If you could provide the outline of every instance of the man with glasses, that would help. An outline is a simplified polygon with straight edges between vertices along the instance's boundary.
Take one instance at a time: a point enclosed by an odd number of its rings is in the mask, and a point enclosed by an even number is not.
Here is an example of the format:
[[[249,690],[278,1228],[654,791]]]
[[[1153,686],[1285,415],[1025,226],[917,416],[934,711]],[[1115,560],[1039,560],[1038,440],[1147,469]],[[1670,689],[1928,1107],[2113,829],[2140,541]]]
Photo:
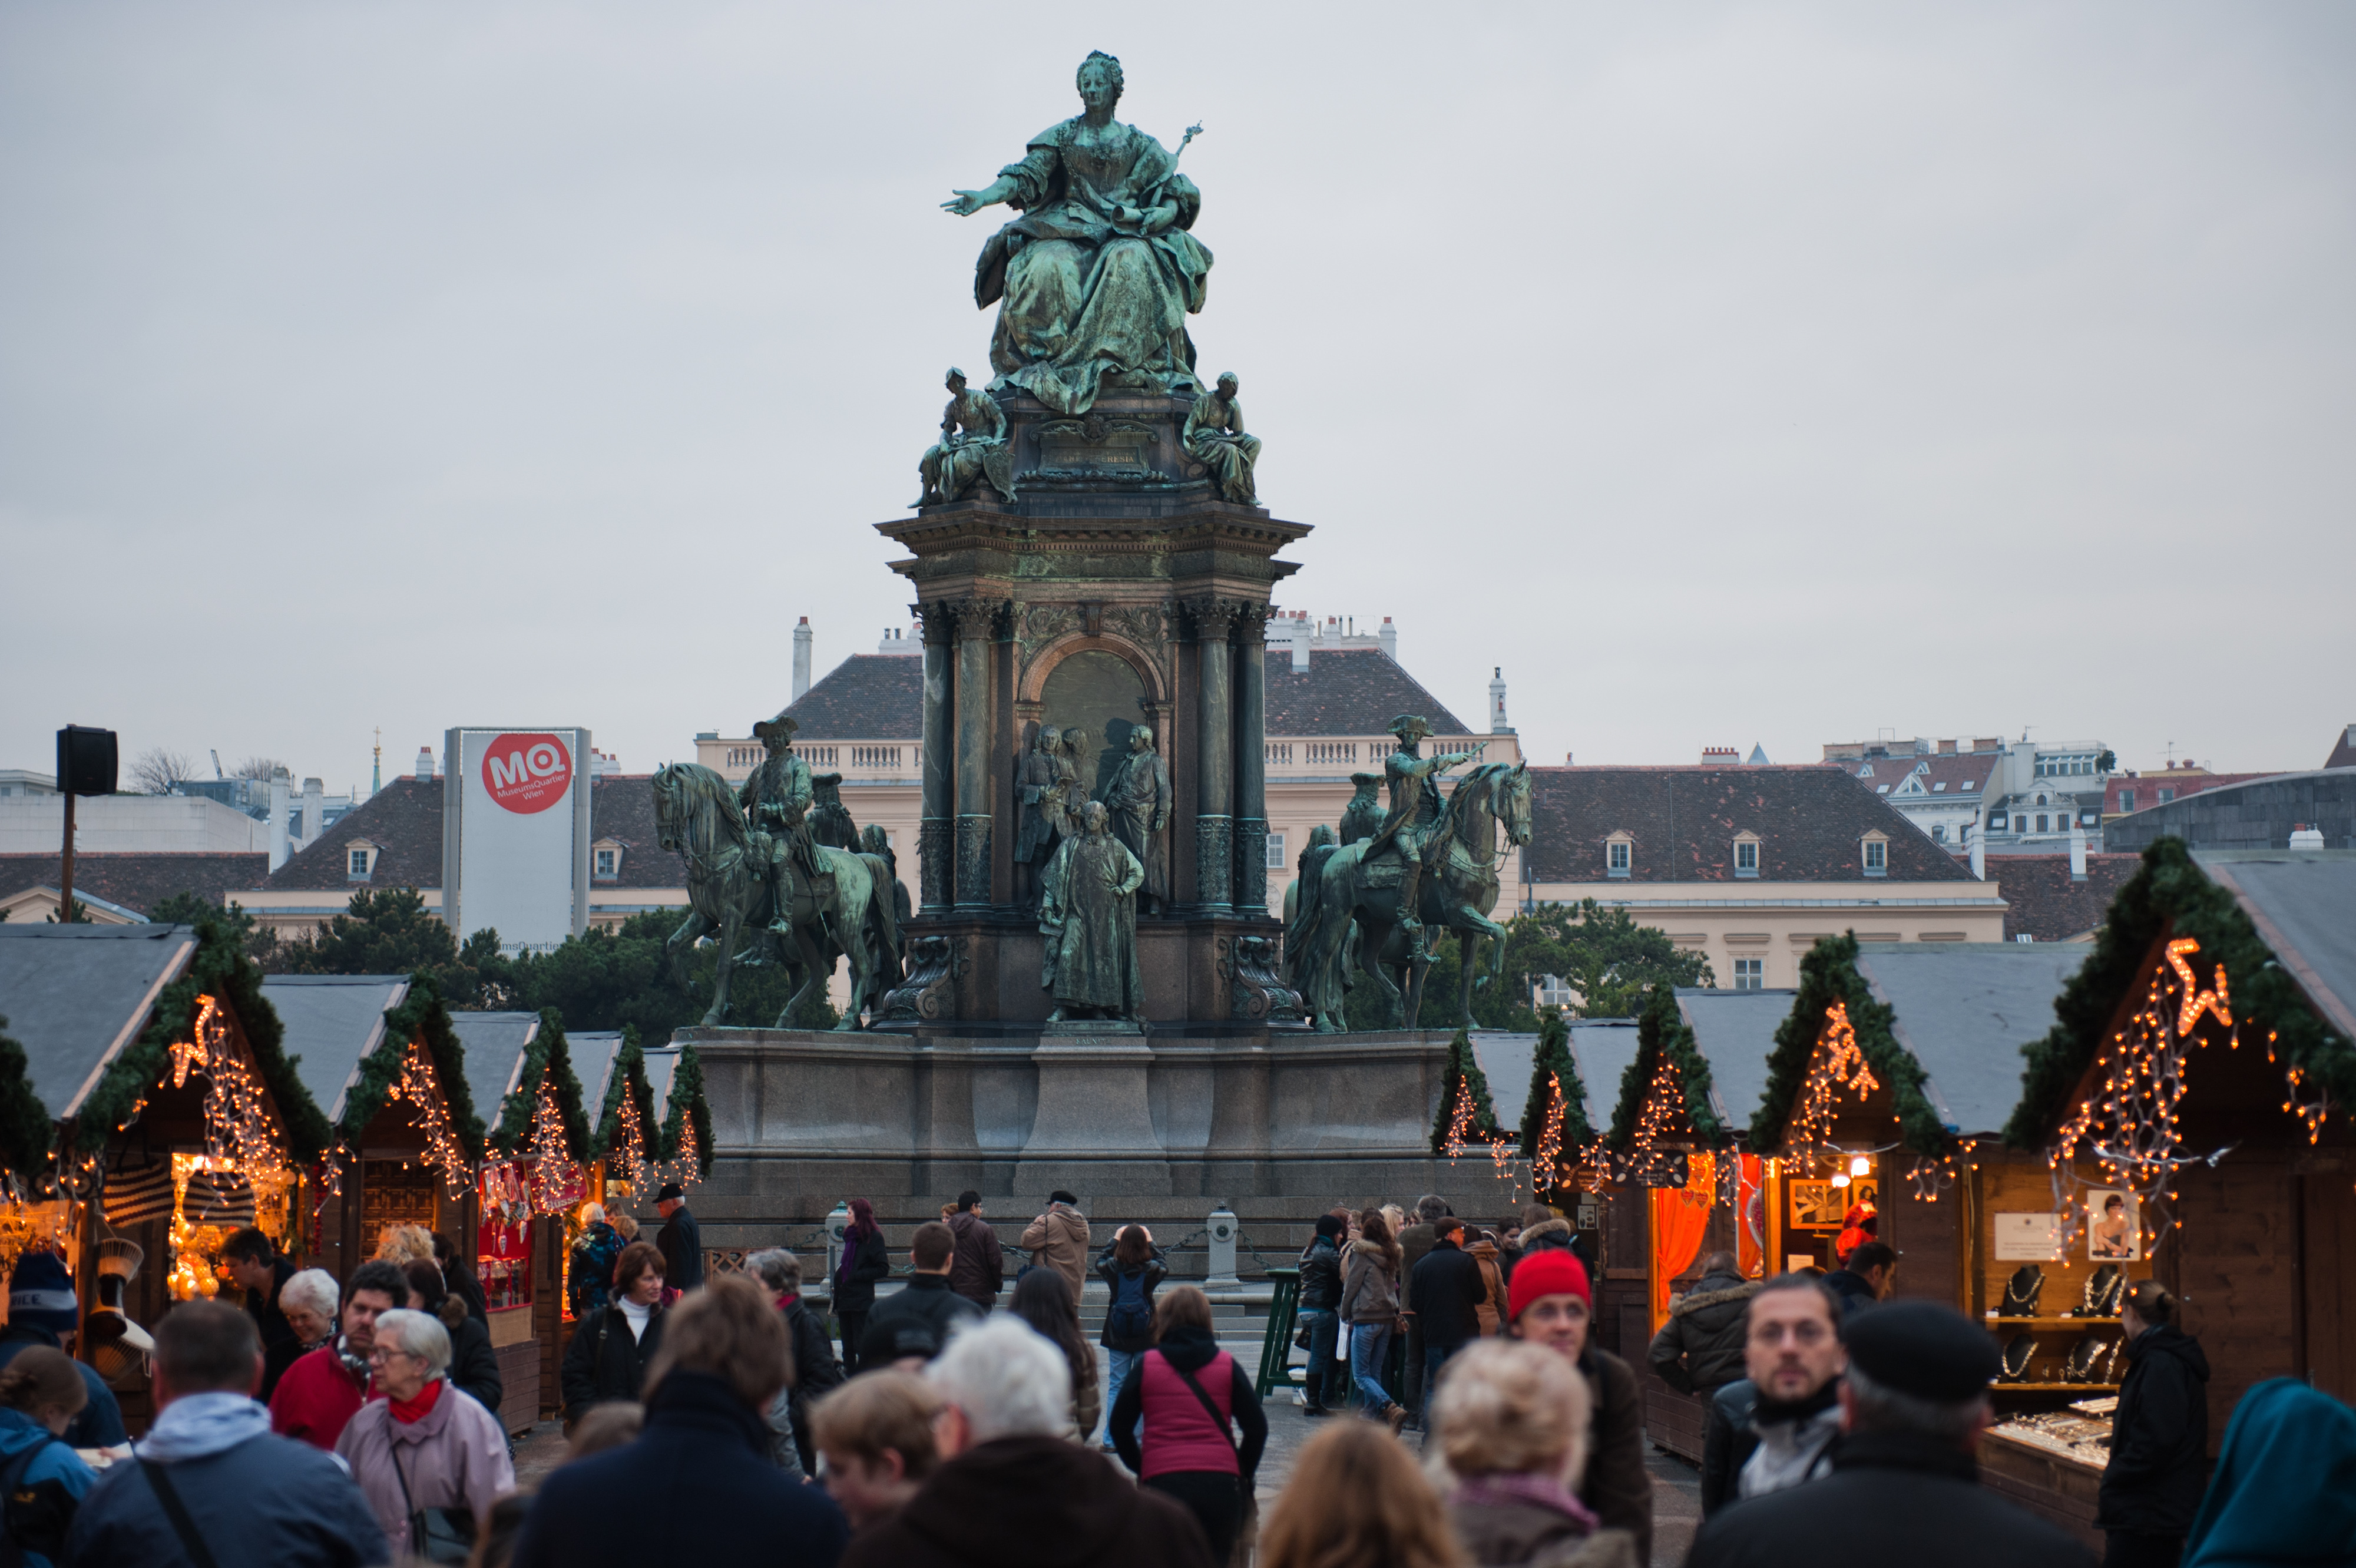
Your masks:
[[[1840,1336],[1841,1308],[1837,1298],[1816,1276],[1788,1273],[1764,1282],[1749,1302],[1745,1347],[1746,1379],[1724,1386],[1712,1402],[1705,1440],[1701,1502],[1706,1516],[1730,1502],[1794,1487],[1831,1472],[1827,1450],[1841,1428],[1837,1388],[1847,1361]]]
[[[376,1259],[359,1266],[343,1292],[342,1332],[337,1340],[298,1358],[281,1378],[270,1403],[271,1427],[281,1435],[296,1438],[332,1453],[348,1422],[360,1410],[370,1390],[369,1358],[375,1347],[374,1326],[380,1314],[406,1306],[410,1297],[408,1283],[398,1265]]]

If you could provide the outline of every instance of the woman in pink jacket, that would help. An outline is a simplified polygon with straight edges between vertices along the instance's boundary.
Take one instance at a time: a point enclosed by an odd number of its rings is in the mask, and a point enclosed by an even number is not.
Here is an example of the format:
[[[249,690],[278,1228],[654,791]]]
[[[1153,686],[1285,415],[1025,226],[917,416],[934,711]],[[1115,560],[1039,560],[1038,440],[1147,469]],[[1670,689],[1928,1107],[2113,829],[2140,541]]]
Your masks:
[[[448,1383],[451,1341],[441,1321],[424,1313],[402,1308],[378,1316],[369,1368],[378,1394],[348,1422],[336,1445],[382,1528],[396,1560],[414,1556],[434,1561],[466,1560],[456,1543],[472,1541],[495,1499],[516,1487],[505,1434],[497,1417]]]
[[[1143,1484],[1169,1494],[1194,1513],[1209,1541],[1213,1563],[1226,1563],[1240,1528],[1269,1428],[1252,1381],[1232,1356],[1217,1348],[1209,1300],[1199,1288],[1183,1284],[1163,1293],[1155,1303],[1153,1348],[1144,1352],[1119,1393],[1109,1421],[1110,1436],[1122,1460]],[[1141,1448],[1136,1430],[1141,1416],[1145,1429]]]

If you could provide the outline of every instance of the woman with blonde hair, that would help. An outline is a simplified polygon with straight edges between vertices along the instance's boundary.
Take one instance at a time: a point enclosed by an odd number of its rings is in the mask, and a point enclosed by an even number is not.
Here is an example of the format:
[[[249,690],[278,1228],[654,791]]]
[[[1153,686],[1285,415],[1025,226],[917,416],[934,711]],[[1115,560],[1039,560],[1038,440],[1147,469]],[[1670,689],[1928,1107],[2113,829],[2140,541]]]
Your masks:
[[[1325,1425],[1301,1447],[1288,1482],[1260,1530],[1259,1568],[1465,1568],[1467,1561],[1450,1528],[1445,1509],[1400,1443],[1367,1423],[1345,1422]]]
[[[1481,1338],[1452,1358],[1434,1402],[1429,1459],[1443,1486],[1456,1533],[1478,1568],[1531,1565],[1563,1568],[1639,1568],[1634,1536],[1625,1530],[1604,1530],[1575,1494],[1587,1456],[1591,1399],[1585,1381],[1566,1359],[1537,1344]]]
[[[423,1227],[413,1223],[389,1224],[381,1232],[375,1258],[405,1268],[407,1264],[416,1261],[435,1262],[432,1233]]]
[[[1392,1337],[1399,1317],[1402,1252],[1383,1210],[1369,1208],[1360,1215],[1360,1235],[1347,1248],[1339,1316],[1349,1331],[1351,1377],[1368,1415],[1386,1421],[1395,1434],[1403,1425],[1407,1412],[1392,1399],[1381,1381]]]

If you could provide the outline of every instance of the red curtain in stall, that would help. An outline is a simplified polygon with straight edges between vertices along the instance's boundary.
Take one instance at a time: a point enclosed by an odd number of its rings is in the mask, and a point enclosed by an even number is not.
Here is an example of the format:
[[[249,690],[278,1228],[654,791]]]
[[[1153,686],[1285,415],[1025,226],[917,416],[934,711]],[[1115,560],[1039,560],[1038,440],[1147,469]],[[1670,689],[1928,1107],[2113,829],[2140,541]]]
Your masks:
[[[1737,1221],[1739,1271],[1745,1279],[1762,1279],[1766,1274],[1766,1228],[1764,1163],[1761,1156],[1746,1154],[1739,1156]]]
[[[1689,1178],[1684,1188],[1656,1188],[1651,1190],[1653,1262],[1652,1287],[1652,1321],[1655,1332],[1667,1319],[1671,1282],[1689,1267],[1699,1251],[1715,1198],[1716,1173],[1712,1155],[1697,1151],[1689,1156]]]

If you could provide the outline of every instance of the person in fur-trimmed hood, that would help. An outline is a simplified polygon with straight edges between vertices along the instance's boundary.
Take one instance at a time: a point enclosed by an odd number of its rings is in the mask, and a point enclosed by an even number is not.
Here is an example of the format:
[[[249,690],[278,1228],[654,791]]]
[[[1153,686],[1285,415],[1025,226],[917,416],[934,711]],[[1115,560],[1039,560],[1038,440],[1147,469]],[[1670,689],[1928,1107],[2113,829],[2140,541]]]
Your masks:
[[[1761,1282],[1742,1280],[1735,1254],[1720,1251],[1704,1259],[1702,1276],[1672,1309],[1670,1318],[1651,1342],[1646,1358],[1652,1370],[1678,1392],[1708,1395],[1745,1376],[1748,1302],[1759,1290]]]

